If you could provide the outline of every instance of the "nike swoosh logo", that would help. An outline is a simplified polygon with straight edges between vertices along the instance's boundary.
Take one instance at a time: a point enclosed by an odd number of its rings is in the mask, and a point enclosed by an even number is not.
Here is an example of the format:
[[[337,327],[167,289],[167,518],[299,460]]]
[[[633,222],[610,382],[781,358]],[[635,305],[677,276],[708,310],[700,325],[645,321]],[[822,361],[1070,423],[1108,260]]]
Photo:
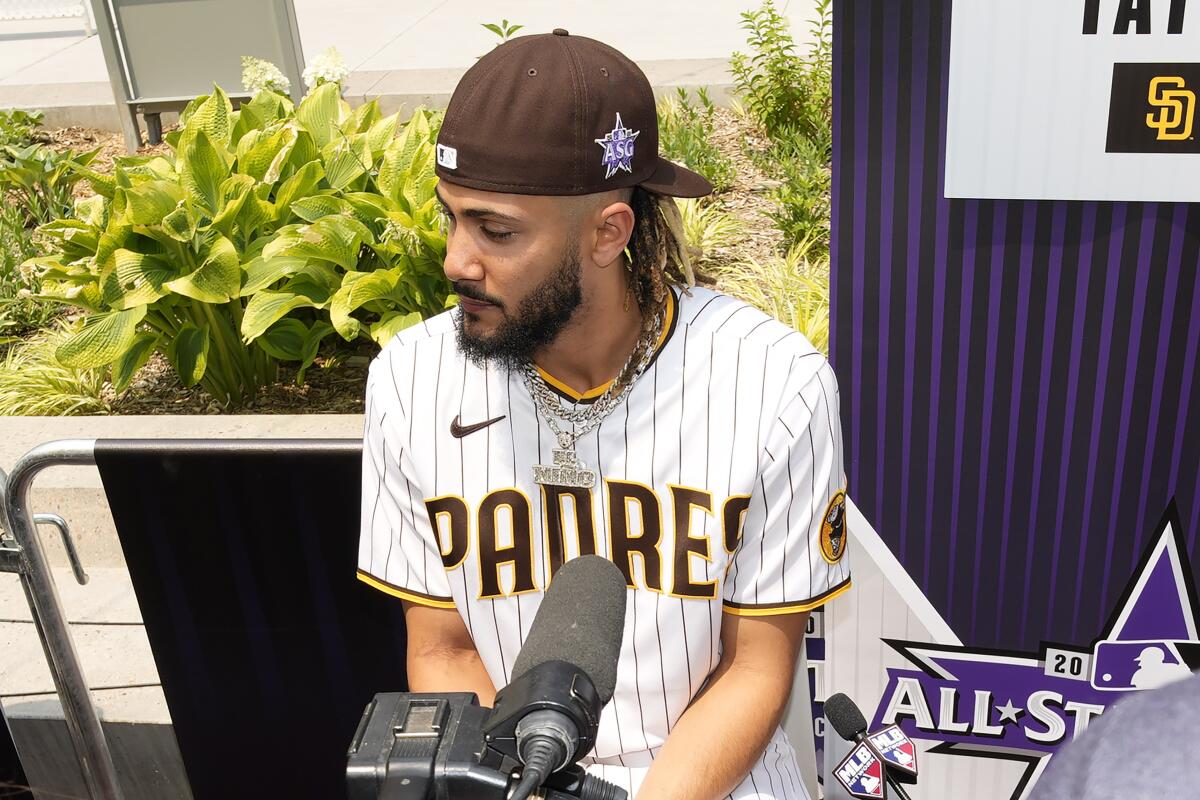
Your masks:
[[[453,437],[459,439],[476,432],[504,419],[506,415],[501,415],[488,420],[468,425],[461,425],[459,416],[457,414],[450,426],[450,432]]]

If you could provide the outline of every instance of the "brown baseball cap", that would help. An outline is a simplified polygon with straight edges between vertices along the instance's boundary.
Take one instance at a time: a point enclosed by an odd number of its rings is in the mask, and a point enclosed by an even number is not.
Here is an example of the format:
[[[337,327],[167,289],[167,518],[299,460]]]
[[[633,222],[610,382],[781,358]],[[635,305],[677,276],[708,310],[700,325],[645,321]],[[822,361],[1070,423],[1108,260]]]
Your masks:
[[[638,185],[657,193],[680,197],[699,197],[710,193],[713,187],[703,176],[659,156],[656,104],[651,87],[640,67],[615,49],[601,42],[556,28],[553,33],[513,38],[482,57],[463,75],[450,100],[436,144],[436,173],[443,181],[488,191],[543,195],[582,195]]]

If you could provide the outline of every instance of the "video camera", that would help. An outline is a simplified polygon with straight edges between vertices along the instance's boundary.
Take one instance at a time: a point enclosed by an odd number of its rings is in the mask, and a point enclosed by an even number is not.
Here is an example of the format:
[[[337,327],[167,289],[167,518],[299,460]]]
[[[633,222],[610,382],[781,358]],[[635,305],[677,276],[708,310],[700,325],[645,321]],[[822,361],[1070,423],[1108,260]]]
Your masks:
[[[508,800],[516,786],[523,763],[489,744],[488,724],[491,710],[479,706],[476,696],[470,693],[425,694],[387,693],[376,695],[365,711],[351,746],[347,772],[348,800],[442,800]],[[573,764],[547,777],[538,796],[547,800],[626,800],[625,791],[586,773],[583,768]]]
[[[347,770],[349,800],[558,800],[627,800],[626,790],[586,773],[577,763],[594,747],[602,709],[612,698],[623,635],[627,588],[623,575],[611,562],[590,554],[568,561],[555,574],[513,667],[511,681],[496,693],[494,709],[482,708],[473,693],[422,694],[408,693],[378,693],[365,710],[350,748]],[[576,617],[580,609],[590,610],[584,619]]]

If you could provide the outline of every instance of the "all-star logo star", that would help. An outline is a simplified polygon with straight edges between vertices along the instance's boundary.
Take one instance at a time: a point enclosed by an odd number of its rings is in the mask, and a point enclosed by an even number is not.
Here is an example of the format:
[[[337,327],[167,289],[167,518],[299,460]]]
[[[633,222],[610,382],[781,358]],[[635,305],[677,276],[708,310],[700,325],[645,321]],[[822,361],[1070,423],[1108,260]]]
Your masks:
[[[1007,724],[1008,722],[1017,723],[1019,716],[1025,712],[1019,707],[1014,705],[1010,699],[1003,705],[998,705],[995,707],[999,715],[999,720],[1001,724]]]
[[[459,439],[483,429],[506,418],[504,414],[484,421],[467,425],[461,425],[459,415],[456,415],[450,426],[450,432],[453,437]]]

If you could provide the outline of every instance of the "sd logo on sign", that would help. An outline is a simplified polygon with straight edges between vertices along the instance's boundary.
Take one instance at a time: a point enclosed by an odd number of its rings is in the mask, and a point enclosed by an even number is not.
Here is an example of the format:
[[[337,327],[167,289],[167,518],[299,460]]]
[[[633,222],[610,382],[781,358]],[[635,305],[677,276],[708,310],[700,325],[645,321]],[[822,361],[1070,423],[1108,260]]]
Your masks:
[[[1187,89],[1185,80],[1179,76],[1161,77],[1151,79],[1149,91],[1149,103],[1160,110],[1157,114],[1153,113],[1147,115],[1146,124],[1157,131],[1157,139],[1161,141],[1177,141],[1186,140],[1192,137],[1196,106],[1196,93]]]
[[[1106,151],[1112,153],[1200,153],[1200,145],[1195,128],[1197,93],[1200,88],[1200,64],[1116,63],[1114,67]]]

